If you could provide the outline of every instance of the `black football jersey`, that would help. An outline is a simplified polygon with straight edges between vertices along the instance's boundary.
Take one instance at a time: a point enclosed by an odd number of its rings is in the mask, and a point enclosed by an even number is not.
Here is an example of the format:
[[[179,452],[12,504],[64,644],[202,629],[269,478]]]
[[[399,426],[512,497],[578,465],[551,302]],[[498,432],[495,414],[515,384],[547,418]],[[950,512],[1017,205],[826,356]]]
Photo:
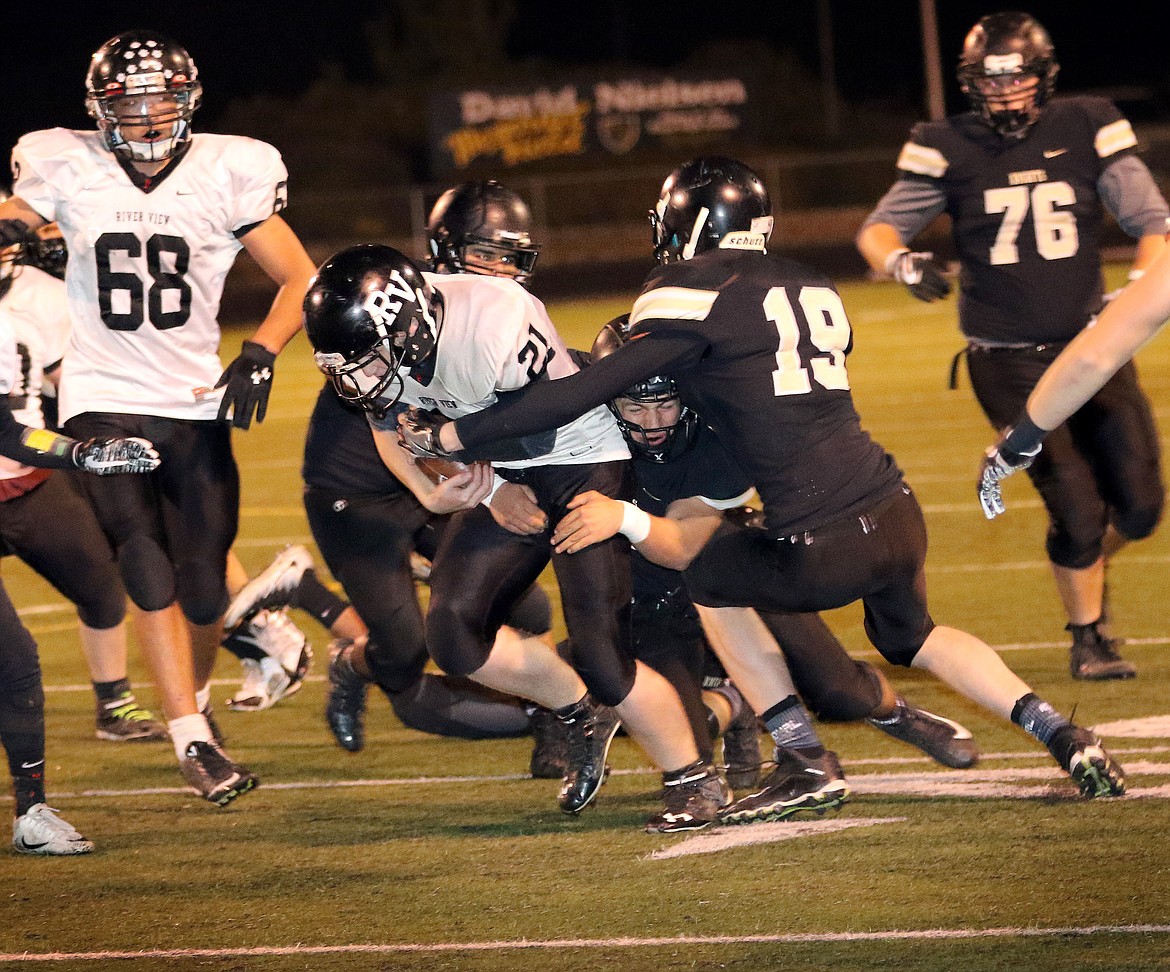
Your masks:
[[[862,429],[850,393],[844,360],[852,345],[852,331],[840,298],[829,279],[807,266],[754,251],[722,249],[661,267],[652,273],[631,313],[632,337],[625,345],[579,374],[530,386],[484,411],[457,420],[456,429],[464,446],[481,454],[486,443],[555,426],[563,418],[613,398],[652,375],[671,375],[678,383],[683,400],[707,421],[737,460],[763,501],[767,528],[774,536],[787,536],[811,530],[872,506],[898,489],[902,476],[893,458]]]
[[[1073,338],[1102,306],[1103,283],[1100,248],[1104,212],[1097,185],[1101,172],[1111,163],[1137,151],[1133,129],[1110,100],[1094,97],[1074,97],[1052,100],[1023,139],[1003,139],[972,112],[917,125],[897,162],[901,178],[932,181],[945,192],[955,246],[961,262],[959,309],[960,326],[967,337],[996,344],[1057,342]]]
[[[637,506],[653,516],[665,516],[670,505],[678,500],[697,497],[710,501],[714,510],[745,503],[752,486],[739,466],[710,429],[700,421],[692,445],[679,455],[662,463],[636,457],[633,462],[637,487],[635,498]],[[682,586],[681,572],[651,563],[635,550],[632,565],[634,595],[637,600],[676,596]]]
[[[302,476],[306,485],[349,495],[381,495],[405,492],[405,488],[384,464],[377,450],[365,411],[341,400],[329,381],[322,388],[311,416],[305,444]]]

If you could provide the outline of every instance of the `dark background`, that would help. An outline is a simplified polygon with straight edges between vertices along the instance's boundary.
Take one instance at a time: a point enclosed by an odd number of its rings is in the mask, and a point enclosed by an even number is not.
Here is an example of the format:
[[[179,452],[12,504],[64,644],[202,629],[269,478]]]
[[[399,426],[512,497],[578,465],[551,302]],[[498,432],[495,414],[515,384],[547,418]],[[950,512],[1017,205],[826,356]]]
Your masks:
[[[764,42],[777,51],[791,52],[816,76],[819,66],[816,0],[713,2],[629,3],[616,0],[514,0],[510,3],[470,0],[398,1],[340,0],[275,4],[216,0],[201,3],[13,4],[6,10],[0,40],[0,151],[6,156],[22,132],[50,126],[90,127],[83,105],[83,81],[89,56],[109,35],[142,26],[170,33],[194,55],[204,83],[205,101],[196,126],[212,131],[233,102],[258,95],[296,96],[325,74],[346,82],[373,83],[380,75],[366,32],[394,34],[398,20],[422,8],[450,21],[444,33],[447,58],[458,61],[467,38],[459,26],[476,7],[509,12],[504,47],[508,59],[555,82],[559,73],[605,64],[668,68],[680,66],[699,48],[722,42],[726,46]],[[1105,90],[1139,123],[1170,119],[1170,59],[1163,31],[1131,7],[1111,15],[1107,4],[1036,1],[1027,7],[1051,32],[1062,68],[1058,84],[1062,91]],[[886,0],[882,2],[830,0],[838,91],[843,103],[902,108],[925,115],[918,0]],[[957,0],[940,0],[937,11],[948,111],[962,108],[952,69],[963,35],[979,16],[1000,8]],[[394,36],[382,37],[393,51]]]

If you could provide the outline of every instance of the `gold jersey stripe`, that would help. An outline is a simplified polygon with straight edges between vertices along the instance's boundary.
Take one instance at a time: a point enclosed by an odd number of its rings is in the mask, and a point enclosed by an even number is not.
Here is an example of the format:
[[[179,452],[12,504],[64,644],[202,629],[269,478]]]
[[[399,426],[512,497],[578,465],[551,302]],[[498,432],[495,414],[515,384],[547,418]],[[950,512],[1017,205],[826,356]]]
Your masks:
[[[896,164],[899,169],[916,174],[929,176],[935,178],[942,178],[948,167],[948,163],[945,157],[938,150],[907,141],[903,147]]]
[[[630,327],[645,319],[688,320],[705,320],[718,296],[718,292],[677,287],[665,287],[652,290],[638,298],[633,307],[630,318]]]
[[[1123,118],[1103,127],[1097,131],[1095,142],[1095,146],[1098,156],[1104,159],[1124,149],[1136,146],[1137,142],[1136,136],[1129,121]]]

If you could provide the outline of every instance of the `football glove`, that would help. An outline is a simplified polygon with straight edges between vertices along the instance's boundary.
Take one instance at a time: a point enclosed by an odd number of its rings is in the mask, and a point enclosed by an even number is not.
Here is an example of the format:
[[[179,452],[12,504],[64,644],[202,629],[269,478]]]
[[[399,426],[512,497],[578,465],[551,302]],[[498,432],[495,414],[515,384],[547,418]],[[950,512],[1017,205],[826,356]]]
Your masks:
[[[214,387],[218,388],[226,386],[217,416],[219,420],[226,420],[230,408],[232,412],[232,426],[247,430],[250,426],[253,412],[258,423],[264,420],[272,381],[276,355],[257,342],[244,340],[240,355],[224,370]]]
[[[78,442],[73,446],[72,461],[76,468],[99,475],[109,475],[123,473],[144,473],[154,471],[162,461],[150,440],[131,436],[130,438],[93,438]]]
[[[457,455],[446,450],[440,445],[439,430],[450,420],[437,410],[425,410],[411,406],[399,415],[399,434],[403,445],[412,455],[422,458],[433,458],[457,462]]]
[[[985,455],[977,487],[979,499],[984,513],[988,519],[992,519],[1006,511],[1002,499],[1000,482],[1014,473],[1029,467],[1041,450],[1041,445],[1036,445],[1033,451],[1026,453],[1018,453],[1006,446],[1005,441],[1012,430],[1008,428],[997,444],[988,449]]]
[[[887,269],[893,278],[907,287],[913,296],[925,302],[931,302],[948,296],[951,291],[951,285],[944,274],[943,268],[935,261],[933,252],[911,252],[907,250],[897,252],[890,257],[887,263]]]

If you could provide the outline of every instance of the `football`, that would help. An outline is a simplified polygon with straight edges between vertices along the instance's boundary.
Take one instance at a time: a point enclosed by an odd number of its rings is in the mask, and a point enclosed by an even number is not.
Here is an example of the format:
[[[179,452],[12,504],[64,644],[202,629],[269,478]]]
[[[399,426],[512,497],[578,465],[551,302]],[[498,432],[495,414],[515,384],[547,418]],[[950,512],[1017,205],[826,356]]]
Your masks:
[[[453,476],[459,472],[467,469],[467,465],[461,462],[428,457],[415,457],[416,465],[431,481],[437,484]]]

